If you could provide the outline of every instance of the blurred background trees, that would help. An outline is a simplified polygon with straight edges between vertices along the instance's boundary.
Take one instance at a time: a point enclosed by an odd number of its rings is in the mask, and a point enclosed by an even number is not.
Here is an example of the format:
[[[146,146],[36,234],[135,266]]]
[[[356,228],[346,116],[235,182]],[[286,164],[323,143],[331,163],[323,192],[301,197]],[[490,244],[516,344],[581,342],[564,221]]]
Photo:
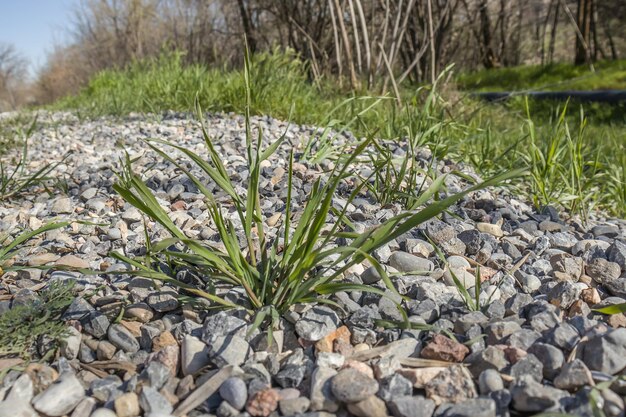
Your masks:
[[[28,75],[27,70],[28,64],[26,59],[17,51],[13,45],[0,43],[0,109],[14,110],[24,103],[24,101],[28,95],[26,91],[28,80]]]
[[[98,71],[113,67],[122,67],[133,61],[157,56],[164,51],[175,50],[184,52],[185,62],[227,67],[240,65],[243,57],[242,40],[244,33],[253,52],[267,51],[276,48],[292,48],[309,64],[311,79],[318,80],[328,76],[337,77],[345,88],[387,90],[400,81],[430,82],[451,63],[456,64],[456,71],[561,62],[592,66],[594,61],[602,59],[618,59],[626,53],[626,1],[620,0],[235,0],[82,0],[69,27],[71,42],[50,51],[46,65],[39,71],[27,96],[31,102],[47,103],[78,90]],[[0,55],[0,100],[5,108],[17,107],[19,101],[16,97],[24,64],[13,50],[6,58]]]

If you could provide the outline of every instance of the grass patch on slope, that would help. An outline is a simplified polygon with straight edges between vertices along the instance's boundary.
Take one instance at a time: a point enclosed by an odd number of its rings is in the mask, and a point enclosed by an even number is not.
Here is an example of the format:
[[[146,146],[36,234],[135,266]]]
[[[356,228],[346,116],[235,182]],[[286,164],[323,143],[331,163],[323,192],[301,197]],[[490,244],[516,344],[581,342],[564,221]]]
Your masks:
[[[595,72],[591,72],[590,68],[585,65],[578,66],[564,63],[556,63],[543,66],[539,65],[511,67],[477,71],[459,75],[456,80],[460,89],[474,91],[510,91],[533,90],[551,91],[578,90],[626,89],[626,60],[618,60],[614,61],[601,61],[594,64]]]
[[[455,93],[444,94],[439,87],[401,87],[403,105],[399,106],[393,97],[380,97],[366,92],[356,94],[343,90],[329,79],[318,85],[308,79],[306,66],[292,54],[274,53],[254,56],[250,70],[251,84],[255,86],[250,101],[250,113],[268,115],[298,123],[352,130],[359,137],[368,136],[401,141],[405,146],[428,146],[438,158],[447,157],[469,163],[485,176],[530,165],[532,177],[517,182],[520,192],[537,205],[554,204],[582,214],[598,207],[616,215],[626,216],[626,128],[623,123],[616,123],[614,116],[604,117],[591,106],[573,104],[563,113],[564,104],[526,103],[522,98],[503,105],[491,105],[464,97],[458,98]],[[243,71],[183,65],[179,54],[169,54],[152,61],[134,63],[124,70],[111,70],[99,73],[80,94],[59,101],[52,108],[61,110],[74,109],[87,116],[123,115],[133,112],[161,113],[167,110],[193,112],[195,97],[205,110],[244,113],[246,102]],[[306,156],[312,160],[333,156],[329,136],[320,135]],[[612,63],[617,68],[624,64]]]

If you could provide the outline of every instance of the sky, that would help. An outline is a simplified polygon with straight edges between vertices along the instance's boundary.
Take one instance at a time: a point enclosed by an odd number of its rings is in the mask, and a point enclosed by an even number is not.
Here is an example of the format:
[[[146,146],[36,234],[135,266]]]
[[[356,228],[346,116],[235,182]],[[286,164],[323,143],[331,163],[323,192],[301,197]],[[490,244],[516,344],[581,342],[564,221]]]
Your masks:
[[[51,50],[55,44],[63,43],[67,38],[67,34],[72,17],[72,12],[80,0],[0,0],[0,43],[10,43],[29,60],[31,74],[35,73],[45,62],[46,52]]]

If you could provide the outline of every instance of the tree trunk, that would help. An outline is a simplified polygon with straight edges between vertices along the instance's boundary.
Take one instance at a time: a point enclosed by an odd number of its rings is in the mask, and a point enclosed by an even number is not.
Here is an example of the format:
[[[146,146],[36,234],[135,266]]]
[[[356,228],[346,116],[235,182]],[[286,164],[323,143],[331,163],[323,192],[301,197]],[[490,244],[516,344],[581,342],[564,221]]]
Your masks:
[[[257,45],[255,36],[250,17],[245,5],[245,0],[238,0],[239,11],[242,22],[242,24],[247,41],[249,50],[251,54],[256,52]]]
[[[481,0],[479,7],[480,23],[483,47],[483,56],[482,58],[483,64],[487,69],[499,67],[500,65],[499,61],[495,55],[492,46],[491,21],[490,20],[487,0]]]
[[[577,25],[581,36],[576,36],[575,57],[574,64],[579,65],[587,63],[591,58],[589,49],[591,37],[591,29],[592,7],[593,0],[578,0],[577,15]]]

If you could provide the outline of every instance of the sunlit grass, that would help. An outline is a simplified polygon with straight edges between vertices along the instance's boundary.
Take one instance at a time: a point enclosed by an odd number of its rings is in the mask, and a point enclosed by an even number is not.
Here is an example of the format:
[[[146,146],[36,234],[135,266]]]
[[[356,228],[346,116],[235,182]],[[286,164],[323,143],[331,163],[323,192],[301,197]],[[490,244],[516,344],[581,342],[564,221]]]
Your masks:
[[[268,115],[296,123],[328,127],[306,144],[303,157],[310,162],[338,158],[338,150],[331,145],[332,132],[350,130],[357,138],[374,137],[382,152],[371,162],[390,169],[378,171],[377,198],[383,202],[403,194],[415,184],[414,178],[425,173],[416,171],[410,159],[417,147],[428,147],[437,160],[446,157],[471,164],[481,175],[488,176],[495,173],[531,165],[533,181],[517,181],[516,186],[521,195],[538,206],[550,204],[584,215],[596,207],[622,217],[626,215],[626,161],[626,113],[622,107],[570,103],[565,113],[563,103],[526,102],[521,96],[503,105],[486,104],[449,91],[449,86],[401,87],[402,107],[393,97],[367,92],[356,94],[340,89],[329,79],[317,84],[309,81],[305,64],[289,53],[272,53],[255,56],[250,65],[250,79],[256,87],[250,97],[249,113]],[[54,109],[75,109],[87,116],[122,115],[132,112],[150,112],[159,114],[167,110],[193,112],[195,98],[205,110],[244,113],[246,109],[242,71],[183,65],[179,55],[170,54],[153,61],[134,63],[125,71],[111,70],[97,75],[85,90],[56,104]],[[585,69],[565,67],[537,72],[548,81],[574,76]],[[380,139],[390,140],[402,146],[408,152],[405,161],[389,155]],[[598,70],[619,74],[625,64],[620,62],[598,65]],[[520,82],[526,83],[530,76],[520,76]],[[385,162],[394,158],[395,166]],[[509,82],[506,75],[499,82]]]

